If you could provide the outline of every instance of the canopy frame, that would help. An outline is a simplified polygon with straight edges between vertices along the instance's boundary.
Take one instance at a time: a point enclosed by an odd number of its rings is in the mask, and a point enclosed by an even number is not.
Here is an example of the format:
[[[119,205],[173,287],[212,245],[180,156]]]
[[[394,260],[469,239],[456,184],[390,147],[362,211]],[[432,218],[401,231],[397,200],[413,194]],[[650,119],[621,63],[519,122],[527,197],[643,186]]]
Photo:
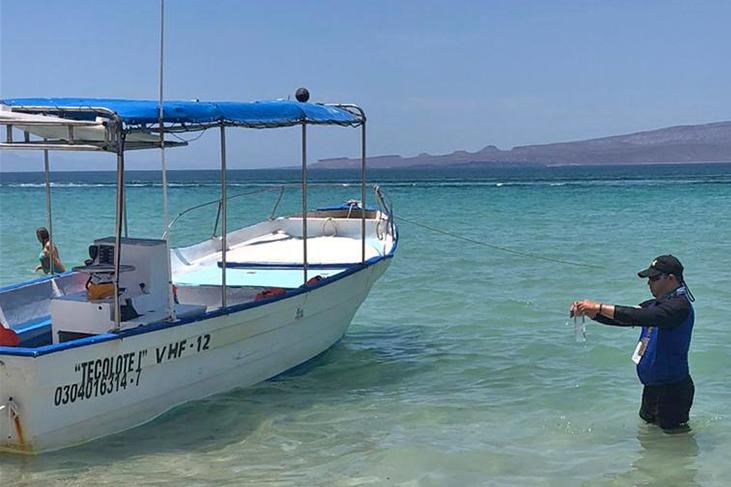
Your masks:
[[[366,114],[359,106],[352,104],[315,104],[280,100],[272,102],[251,103],[222,102],[205,105],[221,109],[222,116],[214,116],[208,120],[195,117],[185,120],[175,114],[175,107],[179,105],[198,108],[195,104],[201,102],[154,102],[129,100],[129,104],[140,103],[147,108],[154,108],[154,118],[123,116],[110,107],[123,100],[89,99],[90,105],[82,104],[63,105],[62,99],[49,99],[47,104],[24,104],[25,100],[36,101],[40,99],[19,99],[15,100],[0,100],[0,104],[9,108],[0,111],[0,125],[6,125],[5,141],[0,143],[0,150],[43,150],[46,176],[48,172],[48,151],[99,151],[115,153],[117,165],[115,226],[114,295],[114,328],[110,331],[117,332],[121,329],[121,305],[119,291],[119,277],[121,265],[121,239],[126,216],[125,180],[125,151],[139,149],[164,148],[187,145],[187,142],[165,141],[164,134],[203,131],[217,126],[220,130],[221,179],[222,271],[222,308],[226,309],[226,260],[227,244],[226,147],[225,128],[230,127],[262,129],[301,126],[301,170],[303,257],[303,286],[308,282],[307,237],[307,125],[333,125],[347,127],[361,127],[361,209],[362,253],[361,264],[365,263],[366,215]],[[278,119],[239,116],[246,111],[265,107],[270,104],[269,108],[283,107],[285,115]],[[64,135],[53,139],[32,140],[30,134],[33,128],[60,129]],[[85,140],[78,137],[79,129],[93,128],[104,134],[103,140]],[[333,118],[310,117],[307,112],[316,113],[333,113]],[[13,136],[14,128],[23,131],[23,140],[16,140]],[[135,140],[134,134],[156,135],[155,138]],[[285,116],[298,108],[302,107],[300,116]],[[48,198],[47,219],[51,227],[50,197]],[[225,116],[228,108],[234,116]]]

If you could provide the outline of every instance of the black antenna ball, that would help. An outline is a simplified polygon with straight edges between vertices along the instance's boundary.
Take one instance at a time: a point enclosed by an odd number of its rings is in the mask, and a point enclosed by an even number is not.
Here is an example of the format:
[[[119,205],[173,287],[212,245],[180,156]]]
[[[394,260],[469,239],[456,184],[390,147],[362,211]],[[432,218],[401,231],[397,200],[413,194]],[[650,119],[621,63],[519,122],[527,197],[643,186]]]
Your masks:
[[[306,88],[302,87],[296,90],[295,96],[296,100],[303,103],[308,101],[310,97],[310,93],[309,92]]]

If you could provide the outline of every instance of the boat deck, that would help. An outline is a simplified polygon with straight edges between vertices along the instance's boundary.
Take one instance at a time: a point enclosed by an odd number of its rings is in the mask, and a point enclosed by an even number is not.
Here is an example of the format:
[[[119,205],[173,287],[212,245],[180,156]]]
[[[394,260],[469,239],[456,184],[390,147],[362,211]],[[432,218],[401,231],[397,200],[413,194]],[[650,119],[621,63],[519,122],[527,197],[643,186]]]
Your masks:
[[[227,252],[226,273],[226,286],[246,286],[296,288],[303,284],[303,246],[302,239],[280,233],[256,238],[234,246]],[[320,236],[308,239],[308,276],[319,275],[324,278],[339,274],[362,260],[362,243],[360,239],[334,236]],[[173,277],[174,283],[180,285],[221,285],[222,277],[221,253],[218,253],[176,271]],[[366,240],[366,260],[383,254],[372,243],[377,243],[382,248],[382,242],[370,242]]]
[[[227,268],[226,279],[226,286],[240,286],[295,288],[303,284],[303,272],[302,267],[289,269],[280,269],[245,267]],[[222,282],[222,273],[220,267],[213,265],[202,265],[191,271],[175,277],[173,282],[177,285],[199,286],[206,285],[220,286]],[[330,269],[311,269],[307,271],[309,276],[319,275],[324,278],[338,274],[344,271],[346,267]]]

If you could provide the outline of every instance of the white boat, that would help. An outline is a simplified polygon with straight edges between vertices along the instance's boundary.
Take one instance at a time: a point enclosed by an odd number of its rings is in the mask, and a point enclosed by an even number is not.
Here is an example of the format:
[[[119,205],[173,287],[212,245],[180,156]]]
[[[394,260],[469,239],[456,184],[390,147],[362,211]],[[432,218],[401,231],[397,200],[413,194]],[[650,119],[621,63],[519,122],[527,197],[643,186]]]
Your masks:
[[[375,208],[366,207],[365,180],[361,184],[361,199],[339,206],[308,211],[306,196],[306,133],[310,125],[336,125],[361,128],[365,144],[365,115],[353,105],[323,105],[294,101],[253,102],[164,102],[162,113],[158,102],[90,99],[4,99],[0,124],[7,126],[0,149],[70,150],[98,150],[117,154],[117,203],[115,236],[90,236],[90,260],[73,270],[0,289],[0,318],[5,344],[0,347],[0,450],[23,453],[36,453],[69,447],[144,424],[177,405],[234,388],[252,385],[277,375],[323,353],[343,336],[353,317],[375,282],[386,270],[397,247],[397,233],[389,203],[376,186]],[[189,247],[169,249],[167,239],[143,239],[124,236],[124,150],[160,147],[165,133],[217,129],[221,132],[221,166],[225,169],[225,134],[232,127],[268,128],[302,126],[303,212],[294,215],[268,219],[249,227],[228,231],[225,170],[222,174],[222,193],[219,200],[221,233]],[[363,146],[363,171],[365,175],[365,150]]]

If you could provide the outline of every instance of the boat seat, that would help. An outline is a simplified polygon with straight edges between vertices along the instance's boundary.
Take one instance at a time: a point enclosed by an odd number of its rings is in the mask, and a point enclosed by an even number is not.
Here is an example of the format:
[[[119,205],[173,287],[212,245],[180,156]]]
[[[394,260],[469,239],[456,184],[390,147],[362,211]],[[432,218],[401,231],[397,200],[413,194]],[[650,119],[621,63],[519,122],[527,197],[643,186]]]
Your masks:
[[[167,314],[166,310],[160,310],[142,314],[133,319],[123,322],[121,326],[124,329],[147,325],[163,321],[167,318]],[[202,315],[206,312],[206,305],[188,304],[181,304],[175,303],[175,314],[177,319],[184,319]]]

